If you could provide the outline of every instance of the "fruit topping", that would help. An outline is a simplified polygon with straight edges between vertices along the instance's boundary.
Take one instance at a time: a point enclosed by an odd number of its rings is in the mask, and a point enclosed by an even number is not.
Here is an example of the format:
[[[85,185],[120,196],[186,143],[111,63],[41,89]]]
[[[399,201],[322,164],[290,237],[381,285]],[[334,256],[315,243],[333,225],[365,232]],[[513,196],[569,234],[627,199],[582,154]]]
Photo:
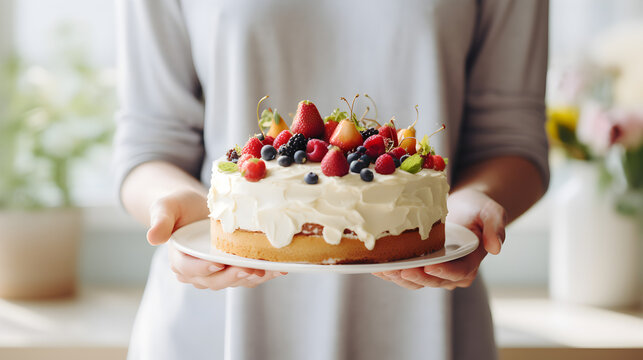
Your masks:
[[[446,165],[445,159],[444,159],[439,155],[431,155],[431,157],[433,161],[433,168],[437,171],[442,171],[445,169]]]
[[[300,134],[307,138],[318,138],[324,136],[325,128],[324,123],[319,112],[314,104],[308,100],[300,101],[291,127],[293,133]]]
[[[218,166],[217,166],[219,171],[221,172],[230,173],[238,171],[239,168],[237,164],[232,162],[219,162]]]
[[[226,154],[226,157],[227,161],[234,161],[238,160],[240,155],[237,153],[236,149],[232,148],[234,149],[229,149]]]
[[[318,182],[318,176],[317,174],[313,172],[310,172],[306,174],[304,179],[307,184],[317,184]]]
[[[277,149],[278,149],[283,145],[287,143],[292,136],[292,133],[288,130],[284,130],[278,134],[273,143],[273,146]]]
[[[306,162],[307,160],[307,156],[305,150],[297,150],[294,155],[294,161],[299,164],[302,164]]]
[[[394,156],[390,156],[392,157],[396,168],[398,168],[401,164],[400,160],[396,157]]]
[[[359,160],[363,161],[368,164],[371,164],[369,163],[373,162],[373,158],[366,154],[364,154],[360,156]]]
[[[402,148],[398,147],[396,147],[389,152],[389,154],[399,159],[402,159],[400,158],[408,153]]]
[[[253,155],[249,154],[244,154],[238,159],[237,164],[240,169],[242,168],[245,161],[252,158],[256,158]]]
[[[281,131],[289,129],[288,126],[276,109],[273,110],[269,108],[264,110],[259,117],[259,112],[260,104],[270,96],[266,95],[258,102],[257,107],[257,118],[260,130],[265,137],[271,136],[274,139]],[[267,128],[269,129],[266,134],[263,130]],[[273,143],[268,143],[264,142],[264,145]]]
[[[347,152],[363,144],[363,139],[359,131],[353,118],[353,108],[356,98],[360,95],[356,95],[353,100],[353,104],[349,105],[350,113],[349,118],[342,120],[334,131],[329,141],[331,145],[339,147],[342,151]],[[348,106],[348,101],[342,96],[341,100],[345,101]]]
[[[434,160],[432,156],[432,155],[429,154],[427,155],[422,156],[424,160],[422,167],[422,168],[429,169],[433,169],[434,165]]]
[[[393,157],[387,154],[381,154],[377,159],[375,163],[375,171],[380,174],[384,174],[384,175],[393,173],[394,172],[396,167],[394,162]]]
[[[400,169],[408,172],[414,174],[418,172],[422,169],[423,161],[423,160],[422,156],[418,154],[415,154],[410,156],[403,161],[400,166]]]
[[[361,155],[357,152],[354,152],[347,155],[347,160],[349,163],[349,164],[359,159]]]
[[[376,158],[381,155],[385,153],[386,149],[385,139],[382,135],[374,135],[368,138],[364,143],[364,147],[366,147],[366,154],[373,158]]]
[[[267,161],[273,160],[276,158],[277,154],[277,150],[271,145],[264,145],[261,150],[261,158]]]
[[[398,146],[398,140],[395,126],[394,122],[394,118],[391,118],[388,123],[385,124],[378,129],[378,133],[386,138],[390,139],[393,143],[393,146],[396,147]]]
[[[269,135],[266,135],[263,141],[262,140],[263,145],[273,145],[274,141],[274,137]]]
[[[414,126],[416,125],[419,118],[419,114],[418,105],[415,106],[416,114],[416,119],[408,128],[404,129],[399,129],[397,132],[397,137],[399,146],[403,148],[411,155],[415,153],[415,146],[416,142],[415,138],[416,136],[416,131]]]
[[[363,168],[360,172],[360,177],[363,181],[367,182],[371,182],[373,180],[374,176],[373,172],[369,169],[367,168]]]
[[[400,162],[404,162],[405,160],[411,156],[412,155],[406,154],[400,157]]]
[[[248,181],[255,182],[265,177],[266,173],[266,167],[264,161],[260,159],[252,158],[244,162],[242,169],[242,174]]]
[[[324,157],[321,162],[321,169],[324,175],[329,176],[342,176],[346,175],[349,171],[349,165],[347,160],[342,151],[339,147],[333,146],[327,153]]]
[[[365,154],[367,149],[363,145],[361,145],[359,146],[354,150],[358,153],[361,154]]]
[[[320,162],[324,157],[328,151],[328,146],[329,144],[322,140],[316,139],[310,139],[307,144],[306,148],[306,152],[308,160],[314,162]]]
[[[261,157],[261,150],[263,146],[262,142],[258,138],[253,136],[247,142],[244,146],[242,150],[242,154],[249,154],[257,158]]]
[[[324,119],[324,125],[325,129],[323,139],[324,141],[329,142],[332,135],[334,131],[338,125],[341,120],[348,118],[348,113],[341,111],[337,107],[331,114]]]
[[[368,139],[370,137],[379,133],[377,129],[370,127],[372,128],[367,128],[367,129],[360,132],[364,141]]]
[[[351,162],[350,163],[350,172],[356,173],[360,173],[362,169],[366,168],[369,164],[360,160],[355,160]]]
[[[296,151],[301,150],[306,150],[307,144],[307,140],[303,134],[296,133],[289,139],[287,143],[279,147],[278,151],[280,155],[285,155],[293,157]]]
[[[283,155],[282,155],[278,157],[278,164],[283,167],[287,167],[291,165],[293,162],[293,158],[289,156]]]

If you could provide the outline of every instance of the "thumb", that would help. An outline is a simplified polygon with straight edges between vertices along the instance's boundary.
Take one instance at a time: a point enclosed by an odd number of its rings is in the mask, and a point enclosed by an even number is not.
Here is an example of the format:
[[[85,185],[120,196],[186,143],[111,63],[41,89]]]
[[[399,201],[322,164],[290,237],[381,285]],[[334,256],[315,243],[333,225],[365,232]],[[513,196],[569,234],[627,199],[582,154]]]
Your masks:
[[[174,229],[177,217],[177,212],[178,210],[175,205],[165,199],[161,199],[155,202],[150,208],[150,227],[147,233],[147,240],[152,245],[159,245],[168,241]]]
[[[483,226],[482,235],[483,244],[486,251],[492,254],[497,255],[500,251],[505,238],[506,212],[504,208],[496,202],[490,199],[481,210],[479,215]]]

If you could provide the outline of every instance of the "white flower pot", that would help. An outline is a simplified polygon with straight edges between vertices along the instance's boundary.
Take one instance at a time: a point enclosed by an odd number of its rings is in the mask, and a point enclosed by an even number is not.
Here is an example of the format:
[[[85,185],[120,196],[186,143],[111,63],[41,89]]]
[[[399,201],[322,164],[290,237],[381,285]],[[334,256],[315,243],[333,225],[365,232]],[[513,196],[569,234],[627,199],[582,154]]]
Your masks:
[[[40,298],[64,296],[73,294],[76,288],[78,248],[82,229],[82,215],[80,210],[75,208],[47,209],[35,211],[0,211],[0,297],[11,298]]]
[[[554,197],[554,202],[550,250],[550,294],[553,299],[566,302],[610,308],[632,307],[638,305],[641,299],[639,272],[641,239],[639,230],[634,219],[622,215],[615,211],[614,203],[610,196],[598,188],[599,172],[597,165],[582,161],[570,161],[569,176],[566,182],[559,188]]]

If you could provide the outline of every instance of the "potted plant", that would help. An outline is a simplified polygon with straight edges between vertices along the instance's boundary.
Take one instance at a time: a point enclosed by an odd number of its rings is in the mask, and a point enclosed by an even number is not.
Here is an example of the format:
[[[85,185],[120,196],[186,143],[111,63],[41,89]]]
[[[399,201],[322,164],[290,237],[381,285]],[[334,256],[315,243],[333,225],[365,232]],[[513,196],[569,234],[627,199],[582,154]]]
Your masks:
[[[82,211],[75,206],[70,178],[71,171],[93,147],[109,143],[113,130],[111,116],[114,107],[113,88],[100,72],[90,67],[77,43],[69,40],[70,30],[60,30],[55,45],[60,46],[54,58],[60,62],[53,71],[39,66],[28,66],[15,56],[0,64],[0,297],[23,298],[37,298],[70,295],[76,288],[77,255],[82,231]]]

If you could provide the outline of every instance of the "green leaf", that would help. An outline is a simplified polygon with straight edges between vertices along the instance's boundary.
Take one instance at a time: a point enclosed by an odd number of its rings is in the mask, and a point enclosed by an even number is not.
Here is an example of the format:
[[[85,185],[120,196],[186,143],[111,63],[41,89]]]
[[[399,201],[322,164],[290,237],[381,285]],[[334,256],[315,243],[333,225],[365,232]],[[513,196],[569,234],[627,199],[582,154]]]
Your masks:
[[[324,118],[324,123],[328,123],[326,122],[331,121],[339,122],[344,119],[348,118],[348,113],[344,111],[340,111],[340,109],[336,107],[330,115]]]
[[[269,111],[268,109],[264,109],[260,117],[259,124],[262,128],[266,128],[269,127],[274,115],[273,116],[273,112]]]
[[[431,146],[429,144],[429,138],[426,134],[419,143],[420,147],[420,153],[421,155],[425,155],[432,154],[433,150]]]
[[[443,159],[445,163],[445,165],[448,165],[449,159],[447,157],[443,158]]]
[[[276,108],[273,112],[273,116],[275,123],[275,124],[279,124],[282,119],[281,115],[277,112],[277,110]]]
[[[423,162],[423,158],[418,154],[417,153],[409,157],[401,163],[400,168],[400,169],[408,172],[414,174],[418,172],[422,169]]]
[[[218,164],[218,168],[220,172],[229,173],[238,171],[238,165],[232,162],[221,162]]]
[[[237,144],[235,144],[234,149],[236,153],[240,156],[241,156],[242,152],[242,148]]]

